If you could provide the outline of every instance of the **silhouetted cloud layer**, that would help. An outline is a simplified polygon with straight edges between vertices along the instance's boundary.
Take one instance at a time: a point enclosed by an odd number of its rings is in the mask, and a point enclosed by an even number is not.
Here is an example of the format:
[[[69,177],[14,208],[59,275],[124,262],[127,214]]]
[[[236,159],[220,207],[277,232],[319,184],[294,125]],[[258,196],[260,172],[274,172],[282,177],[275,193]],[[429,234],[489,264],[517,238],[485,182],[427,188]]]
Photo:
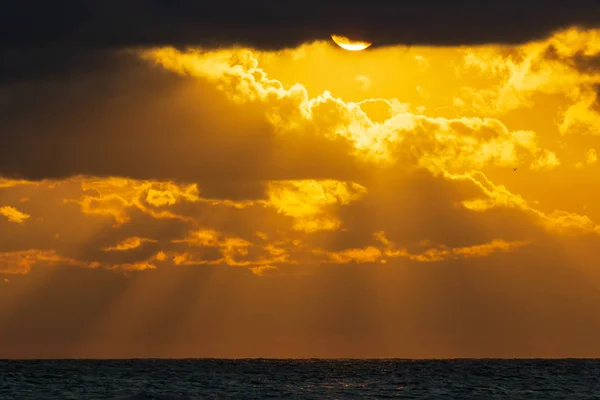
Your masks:
[[[378,1],[323,2],[314,0],[287,2],[266,0],[247,2],[135,0],[124,2],[116,0],[64,0],[49,2],[42,0],[23,0],[4,4],[0,16],[0,48],[5,60],[0,67],[1,80],[25,79],[69,72],[89,65],[98,59],[98,52],[134,47],[175,46],[198,46],[211,48],[241,46],[272,50],[293,47],[316,40],[328,40],[330,34],[335,33],[371,41],[377,46],[396,45],[467,45],[493,43],[518,43],[541,38],[556,30],[570,26],[597,27],[600,23],[600,4],[594,0],[557,0],[550,2],[539,0],[469,1],[431,0],[406,2]]]
[[[495,2],[430,0],[406,2],[374,1],[325,2],[312,0],[292,2],[280,2],[267,0],[235,3],[212,1],[179,0],[175,1],[139,0],[124,2],[113,0],[90,0],[86,1],[64,0],[50,3],[40,0],[17,1],[4,6],[0,24],[0,44],[4,47],[33,47],[49,45],[92,47],[114,47],[176,45],[226,46],[243,45],[266,49],[294,47],[304,42],[328,38],[331,33],[351,35],[370,40],[380,45],[406,44],[447,45],[493,43],[516,43],[540,38],[554,30],[572,25],[598,26],[600,19],[600,6],[593,0],[522,1],[508,0]]]

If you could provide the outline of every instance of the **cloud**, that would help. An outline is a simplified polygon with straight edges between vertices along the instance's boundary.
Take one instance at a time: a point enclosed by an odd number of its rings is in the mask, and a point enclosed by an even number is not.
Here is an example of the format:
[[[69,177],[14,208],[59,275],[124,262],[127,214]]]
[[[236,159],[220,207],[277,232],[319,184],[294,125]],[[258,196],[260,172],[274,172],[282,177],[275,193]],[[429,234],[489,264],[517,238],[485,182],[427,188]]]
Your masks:
[[[311,233],[320,230],[333,230],[339,228],[341,222],[334,216],[328,213],[326,207],[338,204],[343,205],[358,199],[368,190],[364,187],[353,182],[325,181],[316,181],[291,181],[285,182],[279,181],[270,183],[268,188],[269,204],[274,207],[281,213],[294,219],[294,229]]]
[[[295,46],[306,41],[326,38],[333,32],[350,35],[354,34],[384,45],[409,43],[416,44],[465,44],[525,41],[569,25],[597,25],[599,9],[594,1],[584,0],[572,2],[558,1],[547,7],[543,16],[538,12],[543,2],[533,1],[524,4],[512,0],[497,4],[485,4],[475,1],[457,3],[432,0],[400,5],[382,1],[371,2],[368,15],[364,13],[364,4],[357,2],[346,3],[343,7],[311,1],[295,4],[277,5],[271,2],[255,2],[251,6],[238,4],[234,6],[215,3],[200,6],[192,1],[179,1],[173,4],[153,1],[138,0],[127,5],[113,1],[92,1],[84,7],[76,1],[64,1],[50,8],[43,1],[10,4],[5,11],[1,21],[3,39],[0,43],[5,47],[16,47],[58,44],[65,46],[95,46],[100,47],[174,44],[226,46],[238,44],[270,49]],[[27,23],[35,24],[40,28],[34,32],[23,29]],[[514,14],[519,15],[521,23],[515,23]],[[50,22],[60,17],[61,25]]]
[[[86,34],[81,34],[81,58],[70,58],[68,45],[56,59],[73,65],[63,77],[59,61],[51,75],[36,75],[36,64],[24,70],[18,82],[5,75],[0,87],[0,278],[11,280],[0,292],[0,340],[7,345],[3,356],[108,356],[174,356],[295,356],[372,357],[409,356],[421,357],[460,356],[590,355],[598,335],[598,254],[600,210],[596,200],[596,154],[597,32],[578,27],[521,45],[461,47],[373,47],[361,53],[345,52],[326,42],[306,43],[295,49],[268,51],[227,44],[192,48],[173,42],[115,52],[121,45],[118,36],[98,37],[94,45],[86,45]],[[15,62],[1,67],[15,75],[26,61],[41,62],[26,42],[8,52]],[[151,7],[175,13],[186,1],[171,5],[139,1],[128,12],[144,15]],[[108,18],[118,18],[110,3],[89,4],[89,8],[104,7]],[[154,31],[132,33],[151,44]],[[563,339],[582,332],[590,334],[576,343]],[[96,16],[89,15],[87,29],[94,33]],[[31,52],[31,58],[18,58],[21,50]],[[474,10],[461,9],[462,18]]]
[[[439,262],[453,259],[486,257],[495,252],[500,251],[513,251],[530,243],[526,241],[517,241],[509,242],[499,239],[492,240],[491,242],[469,246],[450,248],[446,246],[434,247],[429,248],[419,253],[411,253],[404,248],[398,248],[391,242],[386,237],[384,232],[376,232],[375,235],[380,242],[386,246],[383,250],[372,246],[361,248],[353,248],[335,252],[325,252],[331,263],[341,264],[345,264],[353,262],[359,263],[374,263],[378,262],[385,263],[392,259],[399,257],[405,258],[412,261],[425,262]]]
[[[597,161],[597,154],[595,149],[590,149],[586,152],[585,157],[585,162],[578,162],[576,165],[577,168],[581,168],[585,165],[592,165],[596,163]]]
[[[2,177],[0,177],[0,188],[9,188],[17,186],[26,185],[30,185],[35,186],[38,184],[35,182],[33,182],[25,180],[19,180],[9,179]]]
[[[255,275],[260,276],[258,277],[267,276],[276,273],[280,270],[276,267],[268,265],[264,266],[254,267],[250,268],[251,272]]]
[[[72,201],[80,205],[83,213],[113,216],[117,225],[129,221],[128,209],[133,208],[157,218],[186,220],[185,216],[175,214],[167,210],[165,206],[171,206],[180,201],[195,201],[199,199],[197,186],[193,184],[182,186],[169,182],[136,181],[120,178],[111,178],[107,179],[84,179],[81,183],[83,194],[79,200],[71,199],[66,201]]]
[[[569,134],[600,135],[600,113],[598,109],[598,93],[596,89],[592,90],[590,89],[581,95],[580,99],[566,109],[563,114],[562,120],[559,124],[559,131],[564,135]]]
[[[529,158],[530,169],[554,168],[561,163],[555,152],[539,147],[535,132],[527,130],[509,130],[500,120],[480,117],[430,117],[401,105],[393,99],[372,99],[388,110],[387,115],[370,118],[369,102],[355,102],[336,97],[326,91],[313,97],[302,84],[288,86],[270,77],[259,65],[258,55],[247,49],[179,52],[171,47],[142,52],[142,57],[181,75],[178,79],[157,68],[137,66],[123,75],[108,78],[110,83],[101,95],[90,98],[84,96],[85,90],[71,88],[52,104],[45,108],[34,108],[26,114],[6,115],[2,122],[13,139],[0,163],[0,170],[4,175],[32,178],[61,178],[75,175],[122,176],[140,179],[160,179],[201,182],[213,196],[243,199],[266,197],[265,181],[287,179],[330,179],[360,181],[368,173],[369,165],[387,165],[401,162],[425,167],[433,170],[448,169],[460,171],[491,165],[510,167],[523,158]],[[45,159],[60,149],[67,149],[60,163],[45,164],[32,160]],[[85,88],[95,89],[91,81],[78,82]],[[146,109],[155,109],[149,120],[142,115]],[[112,105],[112,98],[121,98],[119,108]],[[55,139],[40,148],[45,136]],[[41,114],[33,123],[29,115],[34,113]],[[85,138],[74,132],[87,131]],[[31,123],[40,125],[39,129],[31,129]],[[11,156],[18,153],[27,154],[18,158]],[[218,177],[209,171],[218,170]],[[112,163],[103,162],[107,156]]]
[[[513,242],[509,242],[502,240],[494,240],[491,242],[472,246],[448,249],[447,248],[435,249],[431,249],[421,254],[414,255],[410,255],[409,258],[421,261],[440,261],[451,258],[472,258],[485,257],[496,251],[510,251],[528,244],[527,242],[523,241]]]
[[[364,263],[372,263],[377,262],[380,258],[382,254],[380,250],[374,247],[370,246],[365,248],[354,248],[348,249],[341,251],[336,252],[326,253],[330,260],[330,262],[344,264],[351,262]]]
[[[376,98],[355,102],[336,97],[326,91],[313,97],[301,83],[287,86],[267,74],[260,66],[260,54],[248,49],[207,51],[201,50],[179,51],[171,47],[139,52],[142,58],[181,75],[180,80],[153,69],[141,82],[153,82],[161,91],[182,85],[184,97],[167,98],[168,112],[162,117],[165,121],[148,125],[141,136],[114,125],[124,135],[135,136],[106,149],[113,163],[92,163],[94,155],[83,147],[68,153],[63,164],[66,168],[56,176],[75,176],[71,179],[82,191],[61,201],[78,206],[84,215],[113,218],[115,229],[128,224],[140,213],[153,220],[172,220],[182,224],[196,226],[196,232],[213,232],[217,242],[201,246],[214,248],[219,252],[207,260],[194,252],[169,250],[164,253],[181,264],[215,262],[241,266],[274,261],[267,258],[242,259],[251,247],[264,252],[266,248],[253,244],[246,233],[241,237],[203,228],[193,210],[200,206],[244,210],[268,209],[290,219],[291,227],[284,218],[278,223],[293,231],[308,233],[348,230],[343,209],[371,194],[373,178],[379,174],[396,174],[403,169],[424,168],[451,181],[467,181],[481,194],[461,202],[468,210],[479,212],[499,207],[514,207],[536,217],[538,222],[550,229],[566,231],[580,226],[585,231],[596,231],[595,226],[588,217],[561,211],[543,212],[502,186],[493,184],[484,173],[472,171],[496,167],[512,167],[527,160],[531,171],[551,170],[561,165],[556,153],[540,146],[533,130],[511,130],[499,119],[483,117],[431,117],[395,100]],[[204,131],[193,132],[173,118],[188,110],[204,117],[194,122],[208,124],[213,130],[223,126],[227,140],[214,142],[214,136]],[[237,133],[244,122],[229,126],[230,115],[243,115],[247,110],[256,113],[248,119],[262,128],[255,133]],[[123,147],[151,145],[157,150],[146,159],[123,157]],[[229,148],[239,142],[243,143],[244,152],[263,148],[272,149],[268,157],[234,157]],[[195,172],[190,173],[189,164],[178,141],[191,134],[201,145],[194,145],[188,156],[197,159]],[[471,56],[468,60],[479,68],[492,67],[492,74],[500,73],[508,67],[499,58],[496,64]],[[106,245],[102,249],[130,248],[141,235],[132,235]],[[113,260],[111,265],[122,265],[129,269],[145,269],[148,254],[138,264]],[[193,82],[210,91],[211,101],[186,88]],[[128,124],[115,117],[125,129],[140,120],[132,102]],[[388,109],[382,118],[372,119],[371,103]],[[170,123],[178,136],[176,140],[161,141],[168,128]],[[323,165],[309,162],[314,153],[324,148]],[[309,151],[303,152],[294,140],[308,136]],[[118,172],[121,177],[94,178],[78,174],[105,175]],[[192,236],[170,242],[193,244],[199,238]],[[6,188],[31,182],[5,179]],[[271,238],[273,231],[264,226],[253,226],[254,231],[265,230]],[[42,164],[11,165],[24,176],[22,168]],[[172,180],[152,180],[157,172]],[[211,112],[216,99],[220,99],[219,112]],[[372,199],[374,207],[382,194],[376,191]],[[238,165],[223,166],[222,161],[229,159]],[[313,179],[320,174],[339,179]],[[373,259],[375,251],[368,250],[366,260]],[[348,260],[363,256],[343,253]],[[297,179],[280,179],[293,172]],[[282,162],[275,169],[272,159]],[[163,130],[151,131],[163,123]],[[195,180],[200,183],[175,183]],[[467,248],[473,244],[450,248]],[[490,244],[498,238],[489,237]],[[68,104],[76,104],[75,97]]]
[[[35,266],[70,266],[132,272],[161,268],[208,265],[223,265],[248,269],[255,274],[268,273],[259,268],[291,266],[296,270],[324,264],[357,264],[389,263],[397,260],[424,263],[486,257],[498,252],[510,252],[547,238],[542,232],[559,237],[600,234],[600,228],[586,215],[558,210],[546,213],[503,186],[494,184],[481,172],[464,174],[434,173],[424,170],[419,173],[388,170],[385,175],[394,176],[395,181],[375,179],[362,185],[339,181],[286,181],[268,182],[269,194],[266,199],[239,203],[229,200],[213,200],[202,197],[202,186],[169,182],[139,181],[122,178],[72,178],[63,182],[43,182],[33,186],[23,185],[4,189],[4,196],[20,198],[24,189],[44,192],[29,194],[30,200],[24,204],[35,217],[25,230],[5,230],[0,254],[4,260],[3,272],[26,274]],[[212,215],[220,215],[227,218],[208,218]],[[105,199],[94,202],[80,199]]]
[[[359,174],[359,166],[346,152],[348,144],[325,138],[313,131],[296,137],[294,141],[284,140],[265,119],[267,111],[251,105],[243,107],[233,103],[210,82],[198,79],[191,80],[146,64],[125,67],[117,74],[100,77],[81,77],[59,85],[47,85],[42,88],[28,87],[4,88],[4,97],[9,107],[0,119],[1,129],[11,146],[1,148],[0,171],[4,176],[39,179],[69,177],[75,175],[102,176],[123,176],[141,179],[174,179],[180,181],[205,181],[213,196],[259,197],[264,195],[264,189],[257,181],[269,179],[327,178],[348,179]],[[50,162],[49,157],[58,152],[64,152],[60,163]],[[46,93],[43,99],[38,97],[40,92]],[[20,151],[25,157],[15,157]],[[149,108],[156,110],[148,115]],[[86,131],[86,136],[76,133]],[[218,178],[213,172],[219,170]]]
[[[589,164],[593,164],[597,162],[597,154],[595,149],[589,149],[586,154],[586,163]]]
[[[548,140],[533,129],[520,129],[518,124],[484,116],[435,116],[430,106],[416,107],[407,102],[370,94],[379,84],[374,80],[357,101],[299,83],[289,84],[270,75],[274,57],[294,56],[297,63],[314,52],[331,52],[333,48],[317,44],[282,53],[266,53],[244,48],[218,50],[157,48],[134,52],[146,64],[132,63],[117,76],[106,76],[96,81],[79,77],[76,85],[48,89],[56,101],[47,109],[40,104],[32,109],[44,117],[34,121],[25,113],[5,114],[4,122],[15,139],[0,166],[5,175],[27,179],[3,178],[0,184],[10,205],[28,197],[29,201],[18,206],[32,218],[27,223],[37,230],[35,249],[55,249],[60,256],[109,269],[136,271],[172,266],[225,265],[248,268],[268,266],[387,262],[389,249],[373,239],[373,232],[384,232],[404,260],[415,262],[447,261],[513,250],[551,235],[593,235],[599,232],[593,216],[569,211],[560,205],[541,205],[503,184],[495,183],[498,170],[511,171],[519,164],[519,174],[544,174],[564,167],[558,149],[547,149]],[[472,68],[497,76],[514,67],[492,49],[478,49],[466,54]],[[433,53],[418,57],[406,53],[418,74],[434,73],[441,66],[452,72],[454,64],[442,65]],[[12,231],[3,248],[5,252],[26,251],[20,245],[33,233]],[[77,225],[64,230],[49,210],[65,210]],[[44,164],[35,160],[52,154],[64,148],[60,162]],[[429,88],[430,98],[414,95],[417,101],[435,101],[437,92]],[[48,131],[31,129],[31,124],[42,124]],[[86,96],[86,89],[98,90],[98,96]],[[9,156],[27,148],[24,158]],[[46,208],[39,204],[43,196],[51,200]],[[540,44],[526,44],[525,49],[541,49]],[[100,82],[111,82],[103,90],[95,86]],[[570,44],[558,52],[572,54]],[[31,151],[37,140],[46,142]],[[490,59],[480,58],[490,50]]]
[[[215,48],[239,46],[270,50],[296,47],[317,40],[328,40],[332,32],[368,40],[380,46],[403,45],[466,45],[508,43],[521,43],[546,36],[556,30],[570,26],[598,27],[600,8],[594,0],[554,1],[551,6],[538,0],[524,3],[511,0],[496,4],[482,3],[475,0],[456,2],[433,0],[398,5],[382,0],[370,3],[369,13],[364,13],[364,4],[360,2],[347,2],[341,7],[312,0],[294,4],[278,5],[269,1],[260,1],[247,5],[239,4],[223,6],[217,3],[199,5],[190,0],[169,3],[150,0],[136,0],[125,5],[115,0],[86,2],[84,6],[76,0],[64,0],[50,7],[42,0],[31,0],[25,3],[14,3],[4,8],[0,21],[0,50],[11,62],[0,66],[0,82],[30,81],[77,74],[86,71],[112,68],[107,61],[115,51],[132,48],[172,45],[182,48],[192,46]],[[37,26],[35,32],[23,27]],[[544,16],[538,11],[543,8]]]
[[[560,210],[542,211],[519,195],[491,181],[482,170],[494,167],[511,167],[527,158],[531,172],[552,170],[562,165],[554,152],[540,147],[536,133],[530,130],[509,130],[500,119],[475,117],[432,117],[416,112],[394,100],[377,99],[367,102],[351,102],[325,92],[313,98],[300,83],[287,87],[260,68],[258,56],[246,49],[209,52],[194,51],[180,52],[170,47],[141,53],[143,57],[176,72],[217,88],[212,94],[220,97],[230,112],[252,109],[262,115],[273,143],[306,134],[335,151],[328,160],[329,167],[340,165],[321,175],[345,177],[341,170],[353,165],[358,168],[349,174],[355,179],[313,179],[320,173],[303,159],[296,179],[282,179],[281,169],[264,170],[255,176],[251,171],[265,162],[257,158],[234,171],[219,169],[220,157],[202,161],[218,172],[209,180],[200,173],[198,183],[184,183],[193,176],[172,169],[171,180],[131,179],[139,174],[151,177],[151,172],[136,168],[136,164],[118,163],[121,177],[94,177],[73,174],[69,179],[37,182],[3,179],[4,190],[41,186],[46,190],[71,187],[58,202],[114,230],[114,234],[79,239],[83,249],[76,253],[73,239],[60,256],[88,265],[131,272],[168,266],[223,265],[250,268],[269,266],[388,262],[390,254],[418,263],[487,256],[497,251],[512,251],[541,238],[536,225],[556,235],[599,233],[598,227],[589,216]],[[407,193],[430,192],[435,197],[423,201],[417,214],[406,196],[398,196],[396,186],[407,184],[406,177],[416,173],[415,186]],[[388,108],[388,116],[373,121],[362,108],[374,101]],[[372,242],[372,233],[381,231],[397,245],[394,251]],[[64,233],[53,231],[40,243],[53,247],[51,238],[64,240]],[[435,229],[424,223],[432,209],[440,219]],[[150,234],[149,228],[160,223],[169,228],[169,233]],[[480,224],[496,228],[482,236],[478,228]],[[379,183],[381,176],[394,176],[398,181]],[[224,222],[208,215],[235,215]],[[464,224],[462,235],[453,235],[455,225]],[[493,214],[489,211],[512,209],[518,213]],[[77,171],[90,173],[86,163],[79,163]],[[30,198],[32,193],[19,192],[14,198]],[[281,167],[290,169],[290,158],[284,157]],[[289,155],[298,155],[298,146],[291,146]],[[417,248],[415,242],[430,242],[429,246]],[[526,220],[526,230],[514,227]],[[195,96],[186,105],[198,106]],[[227,123],[227,118],[219,118],[217,126]],[[204,154],[216,152],[212,146]],[[82,160],[80,152],[71,153]]]
[[[2,215],[6,217],[10,222],[21,224],[31,216],[21,212],[17,209],[11,206],[4,206],[0,207],[0,215]]]
[[[145,262],[141,261],[143,262],[117,264],[109,266],[108,269],[112,269],[120,271],[128,272],[143,271],[152,269],[156,269],[156,265],[149,262]]]
[[[519,108],[535,106],[534,96],[542,94],[547,95],[558,95],[566,97],[571,103],[563,112],[557,127],[562,134],[582,133],[587,134],[597,134],[600,118],[597,111],[598,87],[600,81],[600,30],[585,30],[572,27],[560,31],[547,38],[518,46],[468,48],[464,52],[463,65],[457,69],[458,74],[478,75],[487,79],[497,80],[495,87],[475,88],[467,85],[462,88],[462,94],[455,99],[455,104],[463,105],[468,104],[475,109],[487,115],[500,115]]]
[[[164,67],[185,75],[190,75],[213,80],[234,102],[243,103],[259,101],[267,105],[267,118],[273,126],[276,132],[297,134],[301,131],[315,131],[331,140],[340,139],[353,146],[352,154],[368,162],[393,163],[402,157],[417,158],[416,162],[431,169],[448,168],[479,168],[490,163],[507,166],[516,163],[518,151],[529,152],[533,158],[531,168],[535,169],[555,166],[560,163],[552,152],[538,148],[535,142],[535,133],[524,131],[510,132],[500,121],[486,118],[434,118],[411,113],[404,109],[396,109],[390,117],[381,122],[372,121],[358,104],[333,97],[328,91],[311,99],[303,85],[297,84],[287,89],[277,80],[270,79],[258,65],[258,60],[250,50],[209,52],[191,51],[183,53],[171,48],[164,48],[142,53],[142,57],[153,60]]]
[[[58,255],[56,251],[52,250],[43,250],[31,249],[31,250],[12,252],[0,252],[0,273],[11,275],[28,274],[34,265],[70,265],[82,267],[95,267],[95,264],[88,264],[69,258]]]
[[[480,173],[460,175],[448,175],[451,179],[464,180],[470,181],[480,188],[485,195],[477,199],[465,201],[461,204],[468,209],[476,211],[484,211],[496,207],[501,207],[516,208],[531,214],[536,217],[536,222],[548,230],[566,234],[582,235],[589,234],[600,234],[600,225],[590,219],[588,216],[561,210],[554,210],[551,212],[544,212],[537,209],[519,195],[510,192],[502,185],[495,185],[484,175]]]
[[[131,237],[124,240],[118,243],[114,246],[110,246],[103,249],[105,251],[125,251],[138,248],[145,243],[155,243],[156,241],[152,239],[135,237]]]

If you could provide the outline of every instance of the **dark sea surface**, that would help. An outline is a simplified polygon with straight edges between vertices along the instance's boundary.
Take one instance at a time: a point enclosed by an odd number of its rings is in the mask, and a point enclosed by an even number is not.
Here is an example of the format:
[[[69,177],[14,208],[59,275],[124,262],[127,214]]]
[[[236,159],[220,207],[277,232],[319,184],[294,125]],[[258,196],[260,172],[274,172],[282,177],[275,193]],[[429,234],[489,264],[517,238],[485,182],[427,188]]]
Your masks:
[[[600,360],[437,360],[421,361],[399,360],[229,360],[192,359],[188,360],[60,360],[16,361],[0,360],[0,399],[220,399],[227,398],[250,399],[274,398],[333,399],[357,398],[444,399],[600,399]]]

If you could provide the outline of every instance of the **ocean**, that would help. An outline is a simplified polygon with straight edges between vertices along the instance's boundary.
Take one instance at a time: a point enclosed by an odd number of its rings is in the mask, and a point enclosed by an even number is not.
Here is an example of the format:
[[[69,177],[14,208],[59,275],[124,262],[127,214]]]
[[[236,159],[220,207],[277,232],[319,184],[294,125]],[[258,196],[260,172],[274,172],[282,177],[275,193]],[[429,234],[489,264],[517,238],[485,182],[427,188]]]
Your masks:
[[[600,399],[600,360],[569,359],[559,360],[371,360],[283,360],[251,359],[235,360],[201,359],[167,360],[159,359],[135,360],[0,360],[0,400],[49,399],[121,399],[134,400],[224,399],[228,398],[247,399],[351,399],[356,398],[443,399]]]

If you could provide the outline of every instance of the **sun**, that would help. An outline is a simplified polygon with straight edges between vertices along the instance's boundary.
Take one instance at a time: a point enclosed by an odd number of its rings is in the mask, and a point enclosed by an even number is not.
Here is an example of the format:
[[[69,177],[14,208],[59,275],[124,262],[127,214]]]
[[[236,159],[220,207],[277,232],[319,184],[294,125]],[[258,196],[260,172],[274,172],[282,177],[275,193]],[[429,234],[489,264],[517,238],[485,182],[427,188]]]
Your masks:
[[[365,49],[369,47],[372,43],[364,41],[357,41],[349,39],[348,37],[336,35],[331,35],[332,40],[339,46],[345,50],[354,51],[360,51]]]

